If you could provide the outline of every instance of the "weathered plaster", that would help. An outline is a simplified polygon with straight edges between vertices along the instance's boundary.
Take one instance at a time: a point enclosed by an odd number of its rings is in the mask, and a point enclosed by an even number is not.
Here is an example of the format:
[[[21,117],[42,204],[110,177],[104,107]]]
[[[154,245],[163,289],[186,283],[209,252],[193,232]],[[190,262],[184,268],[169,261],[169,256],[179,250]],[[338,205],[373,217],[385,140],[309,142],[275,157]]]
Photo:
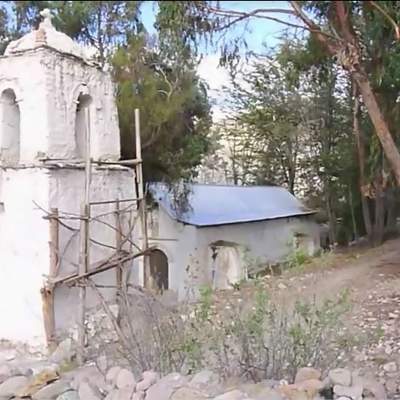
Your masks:
[[[199,287],[213,284],[212,270],[213,270],[210,246],[214,243],[220,241],[236,244],[244,270],[241,276],[245,276],[248,268],[258,264],[276,263],[285,259],[289,253],[293,251],[293,241],[296,233],[303,233],[307,239],[309,253],[315,252],[319,247],[319,234],[318,226],[314,221],[312,216],[285,218],[274,220],[199,228],[177,222],[171,218],[161,208],[155,211],[158,215],[159,237],[167,240],[158,241],[154,239],[151,243],[167,254],[174,254],[174,259],[169,261],[169,277],[170,289],[176,292],[180,299],[197,297]]]
[[[48,221],[43,219],[43,212],[36,207],[34,201],[47,209],[49,205],[49,199],[48,195],[49,183],[48,171],[39,169],[33,169],[13,170],[9,169],[0,171],[0,199],[4,208],[0,213],[0,338],[34,342],[43,337],[43,328],[40,289],[43,284],[43,275],[48,274],[49,266],[49,236]]]
[[[90,127],[91,157],[95,160],[118,160],[120,156],[120,145],[117,110],[114,95],[114,87],[109,74],[90,64],[81,48],[65,35],[54,30],[48,12],[39,29],[8,45],[6,56],[0,57],[0,95],[9,88],[14,92],[20,113],[20,137],[19,160],[0,159],[0,338],[44,343],[44,330],[40,290],[43,286],[44,278],[50,271],[49,221],[43,218],[51,208],[58,208],[60,212],[73,216],[79,215],[84,191],[84,169],[61,169],[46,168],[41,164],[40,158],[50,158],[69,161],[77,158],[77,142],[75,132],[77,101],[80,94],[90,95]],[[132,169],[114,166],[109,168],[93,167],[90,196],[92,201],[124,199],[136,197]],[[59,276],[76,272],[79,254],[79,221],[75,219],[62,220],[72,229],[60,227],[59,239],[61,260]],[[77,290],[62,287],[56,289],[55,298],[56,327],[59,331],[75,325]],[[90,235],[92,239],[110,246],[115,246],[116,232],[100,222],[90,222]],[[92,242],[90,248],[90,262],[94,263],[111,255],[112,249],[105,249]],[[96,276],[96,282],[115,285],[115,270]],[[92,216],[115,211],[115,204],[92,206]],[[115,213],[102,217],[102,221],[115,226]],[[106,297],[112,296],[116,293],[115,288],[103,290]],[[127,232],[129,214],[125,213],[122,224]],[[88,306],[94,304],[93,294],[88,291]],[[0,103],[0,118],[6,108]],[[17,142],[6,137],[6,144]],[[0,127],[0,145],[4,129]]]

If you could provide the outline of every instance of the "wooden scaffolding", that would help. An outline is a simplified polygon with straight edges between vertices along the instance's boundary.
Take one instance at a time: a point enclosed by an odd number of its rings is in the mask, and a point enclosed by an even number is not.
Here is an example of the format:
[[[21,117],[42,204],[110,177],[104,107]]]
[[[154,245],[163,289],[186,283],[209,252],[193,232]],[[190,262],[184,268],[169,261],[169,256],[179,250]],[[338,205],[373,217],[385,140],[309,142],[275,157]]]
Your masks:
[[[135,142],[136,152],[135,159],[111,162],[107,161],[93,161],[90,156],[90,118],[89,109],[86,109],[86,152],[84,160],[71,161],[48,159],[40,160],[44,165],[50,168],[74,168],[85,169],[85,183],[83,197],[79,214],[66,213],[56,209],[47,210],[41,209],[47,214],[43,217],[49,220],[50,238],[50,264],[49,273],[41,291],[42,299],[44,324],[48,348],[54,348],[57,343],[55,317],[54,296],[56,288],[62,285],[75,286],[79,288],[78,322],[78,362],[83,363],[86,338],[85,322],[87,309],[86,302],[87,287],[97,287],[91,278],[100,273],[111,270],[115,270],[115,285],[117,300],[128,283],[130,278],[130,268],[133,264],[134,259],[141,258],[143,263],[143,276],[144,286],[148,287],[149,275],[149,253],[153,250],[149,246],[148,241],[146,207],[146,197],[143,180],[140,127],[139,110],[135,109]],[[134,168],[135,174],[133,181],[135,197],[126,199],[108,199],[101,201],[91,201],[91,178],[93,166],[128,166]],[[79,238],[79,263],[75,267],[75,272],[64,276],[60,276],[60,266],[65,256],[65,249],[60,250],[60,227],[71,231],[71,237]],[[90,224],[94,223],[103,224],[115,232],[115,245],[99,242],[90,236]],[[91,245],[102,246],[111,254],[100,261],[92,264],[90,251]],[[112,205],[114,210],[97,215],[94,211],[97,206]],[[134,229],[140,223],[141,234],[137,241],[134,240]],[[121,221],[129,213],[129,226],[124,231]],[[79,227],[70,226],[71,219],[79,222]],[[109,221],[112,216],[113,224]]]

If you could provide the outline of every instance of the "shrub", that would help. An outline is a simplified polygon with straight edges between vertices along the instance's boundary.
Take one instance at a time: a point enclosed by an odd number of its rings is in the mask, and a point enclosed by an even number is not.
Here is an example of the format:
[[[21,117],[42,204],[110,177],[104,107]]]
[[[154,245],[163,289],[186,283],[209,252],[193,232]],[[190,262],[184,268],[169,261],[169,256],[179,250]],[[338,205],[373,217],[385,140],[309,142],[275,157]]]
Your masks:
[[[297,302],[291,307],[286,309],[273,304],[268,298],[265,290],[256,279],[253,297],[249,302],[229,302],[223,308],[213,300],[213,293],[210,288],[202,288],[200,301],[194,305],[184,305],[172,310],[162,306],[151,296],[140,296],[133,302],[131,297],[126,296],[122,306],[121,324],[123,337],[119,337],[113,348],[114,354],[126,359],[134,371],[140,372],[146,369],[152,369],[164,374],[174,371],[189,373],[194,372],[205,367],[213,369],[223,377],[235,375],[245,376],[255,381],[266,379],[293,379],[298,368],[308,365],[325,370],[335,365],[341,355],[349,351],[353,344],[346,330],[341,330],[343,314],[349,309],[348,294],[343,293],[333,300],[327,300],[319,304],[315,301],[307,302]]]

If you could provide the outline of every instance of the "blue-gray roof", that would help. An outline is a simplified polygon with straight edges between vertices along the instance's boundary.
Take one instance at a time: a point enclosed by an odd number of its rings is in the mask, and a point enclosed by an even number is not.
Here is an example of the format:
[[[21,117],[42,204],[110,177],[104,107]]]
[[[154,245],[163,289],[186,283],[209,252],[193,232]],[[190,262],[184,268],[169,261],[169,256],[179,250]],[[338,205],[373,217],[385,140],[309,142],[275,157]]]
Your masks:
[[[154,200],[174,219],[183,223],[201,227],[258,221],[312,214],[316,213],[304,207],[301,202],[285,189],[277,186],[237,186],[192,184],[188,186],[187,204],[182,207],[176,206],[176,197],[166,184],[159,183],[153,183],[148,186]]]

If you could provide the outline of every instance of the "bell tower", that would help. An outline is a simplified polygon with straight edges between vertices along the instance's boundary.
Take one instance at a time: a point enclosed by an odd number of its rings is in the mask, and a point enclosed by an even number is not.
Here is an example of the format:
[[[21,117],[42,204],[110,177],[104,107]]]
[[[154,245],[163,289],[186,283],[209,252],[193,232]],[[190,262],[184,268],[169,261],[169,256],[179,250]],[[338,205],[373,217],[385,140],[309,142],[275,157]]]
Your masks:
[[[80,208],[85,186],[85,172],[83,162],[86,154],[86,145],[90,142],[90,157],[93,162],[91,177],[91,200],[96,201],[136,197],[133,170],[113,163],[120,159],[120,138],[114,86],[109,73],[101,69],[88,55],[88,51],[66,35],[56,30],[52,24],[52,16],[48,10],[42,10],[42,21],[38,28],[19,39],[10,43],[0,61],[0,320],[8,322],[0,325],[0,338],[30,341],[44,336],[40,290],[43,285],[43,277],[49,274],[49,221],[43,218],[46,212],[56,208],[72,215],[80,215]],[[60,267],[60,274],[74,272],[78,263],[79,243],[69,230],[63,228],[60,232],[60,249],[69,261]],[[69,317],[73,321],[76,310],[72,306],[77,296],[73,289],[55,298],[56,306],[63,318],[56,320],[56,326],[62,326]],[[116,233],[106,232],[104,227],[93,228],[93,235],[111,246]],[[105,255],[92,250],[93,262]]]

